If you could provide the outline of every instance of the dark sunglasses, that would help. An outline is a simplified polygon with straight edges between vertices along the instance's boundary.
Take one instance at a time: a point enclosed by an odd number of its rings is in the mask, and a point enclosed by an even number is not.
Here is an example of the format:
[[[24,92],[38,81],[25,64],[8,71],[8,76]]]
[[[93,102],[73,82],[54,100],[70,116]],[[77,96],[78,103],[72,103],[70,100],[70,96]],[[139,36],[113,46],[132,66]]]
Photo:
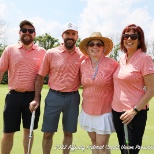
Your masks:
[[[35,29],[32,29],[22,28],[19,30],[23,33],[26,33],[27,31],[31,34],[35,32]]]
[[[99,42],[97,43],[90,42],[88,45],[90,47],[94,47],[95,46],[100,47],[105,45]]]
[[[139,36],[138,34],[130,34],[132,35],[127,34],[123,34],[123,39],[126,40],[130,37],[132,40],[135,40],[140,37]]]

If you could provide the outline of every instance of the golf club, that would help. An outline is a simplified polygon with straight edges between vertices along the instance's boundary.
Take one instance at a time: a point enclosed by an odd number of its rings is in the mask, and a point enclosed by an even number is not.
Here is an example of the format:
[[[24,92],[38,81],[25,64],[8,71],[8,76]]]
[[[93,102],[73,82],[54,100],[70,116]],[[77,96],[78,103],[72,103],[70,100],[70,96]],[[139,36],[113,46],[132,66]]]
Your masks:
[[[34,123],[35,117],[35,111],[32,112],[31,121],[30,127],[29,140],[28,149],[28,153],[26,154],[30,154],[31,141],[33,134]]]
[[[124,130],[125,136],[125,140],[127,148],[127,153],[130,154],[129,149],[129,142],[128,133],[128,129],[126,124],[124,124]]]

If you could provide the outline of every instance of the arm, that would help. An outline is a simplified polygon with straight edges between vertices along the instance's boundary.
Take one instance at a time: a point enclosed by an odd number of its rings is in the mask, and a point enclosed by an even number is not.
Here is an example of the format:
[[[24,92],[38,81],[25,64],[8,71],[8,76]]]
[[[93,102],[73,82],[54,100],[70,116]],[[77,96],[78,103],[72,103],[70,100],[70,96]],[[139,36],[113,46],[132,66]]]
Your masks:
[[[30,103],[29,108],[31,112],[34,110],[36,110],[38,108],[40,101],[40,95],[43,85],[44,80],[44,76],[37,75],[35,83],[35,93],[34,100]]]
[[[149,74],[143,77],[144,79],[145,84],[146,88],[146,92],[140,100],[136,105],[137,110],[140,111],[147,103],[148,102],[149,102],[154,95],[154,74]],[[119,118],[124,121],[122,122],[128,124],[130,121],[131,123],[131,121],[137,113],[135,113],[137,112],[133,110],[135,109],[132,109],[127,111]]]
[[[0,70],[0,84],[2,80],[2,78],[5,72],[1,72]]]
[[[148,103],[146,102],[149,102],[154,95],[154,74],[151,74],[144,76],[144,80],[146,88],[146,92],[142,98],[141,99],[136,106],[139,111]]]

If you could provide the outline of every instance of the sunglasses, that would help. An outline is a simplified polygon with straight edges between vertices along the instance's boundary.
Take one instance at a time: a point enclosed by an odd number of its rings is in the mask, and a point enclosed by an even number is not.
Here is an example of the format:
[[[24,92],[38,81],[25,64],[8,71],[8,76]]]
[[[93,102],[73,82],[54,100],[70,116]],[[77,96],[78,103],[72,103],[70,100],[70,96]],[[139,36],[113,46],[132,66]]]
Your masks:
[[[140,37],[139,36],[138,34],[130,34],[132,35],[127,34],[123,34],[123,39],[126,40],[129,38],[133,39],[131,40],[135,40]]]
[[[105,45],[99,42],[97,43],[90,42],[88,45],[89,47],[93,47],[96,46],[100,48],[102,46],[103,46]]]
[[[19,30],[23,33],[26,33],[27,31],[31,34],[35,32],[35,29],[32,29],[22,28]]]

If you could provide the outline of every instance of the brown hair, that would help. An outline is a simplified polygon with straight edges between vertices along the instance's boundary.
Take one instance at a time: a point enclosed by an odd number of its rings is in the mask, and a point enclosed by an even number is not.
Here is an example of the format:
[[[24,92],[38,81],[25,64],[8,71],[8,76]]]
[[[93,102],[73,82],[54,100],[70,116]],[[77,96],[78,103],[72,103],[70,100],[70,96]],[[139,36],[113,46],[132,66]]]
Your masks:
[[[147,51],[145,43],[145,40],[144,33],[141,27],[134,24],[130,24],[132,25],[128,25],[122,32],[121,38],[120,45],[121,50],[126,53],[127,51],[128,50],[124,47],[123,40],[123,34],[125,34],[125,32],[128,32],[132,30],[135,34],[136,31],[139,36],[139,38],[138,38],[140,43],[139,44],[137,48],[137,49],[141,48],[142,50],[142,52],[146,52]]]

